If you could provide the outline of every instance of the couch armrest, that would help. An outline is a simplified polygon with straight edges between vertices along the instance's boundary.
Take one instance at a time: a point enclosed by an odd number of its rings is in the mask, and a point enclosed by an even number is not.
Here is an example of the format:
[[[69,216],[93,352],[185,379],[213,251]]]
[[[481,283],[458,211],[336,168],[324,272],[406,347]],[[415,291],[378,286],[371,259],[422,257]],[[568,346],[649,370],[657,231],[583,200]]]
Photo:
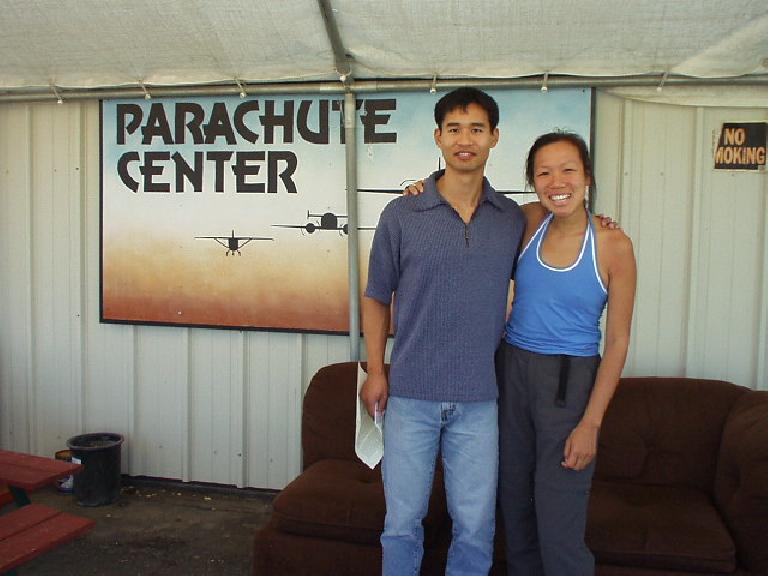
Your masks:
[[[760,573],[768,572],[768,486],[768,392],[752,391],[739,398],[729,414],[723,433],[716,476],[715,491],[716,502],[735,541],[739,562],[751,572]]]

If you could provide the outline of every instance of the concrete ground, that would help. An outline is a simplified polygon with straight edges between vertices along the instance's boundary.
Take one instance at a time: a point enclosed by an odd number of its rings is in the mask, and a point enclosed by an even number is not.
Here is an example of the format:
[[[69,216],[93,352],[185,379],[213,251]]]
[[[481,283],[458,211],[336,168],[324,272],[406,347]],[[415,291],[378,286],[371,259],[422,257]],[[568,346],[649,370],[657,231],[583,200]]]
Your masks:
[[[254,534],[268,521],[274,494],[255,491],[203,486],[193,486],[170,482],[124,479],[121,496],[115,504],[98,507],[84,507],[77,505],[72,495],[60,493],[53,488],[40,490],[31,494],[31,501],[96,520],[96,525],[88,534],[42,555],[19,569],[19,576],[160,576],[233,576],[250,574]]]

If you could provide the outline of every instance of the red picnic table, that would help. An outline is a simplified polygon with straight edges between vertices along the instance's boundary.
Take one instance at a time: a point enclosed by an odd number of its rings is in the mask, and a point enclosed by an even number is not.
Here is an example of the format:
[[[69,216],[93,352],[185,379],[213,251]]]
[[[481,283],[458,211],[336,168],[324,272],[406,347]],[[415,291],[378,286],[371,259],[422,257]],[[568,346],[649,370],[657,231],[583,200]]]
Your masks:
[[[93,520],[61,512],[49,507],[31,503],[29,497],[30,492],[50,484],[61,478],[77,472],[82,465],[10,451],[0,450],[0,484],[7,484],[17,506],[16,510],[0,515],[0,574],[15,574],[18,566],[43,553],[88,531],[94,524]]]
[[[58,460],[30,455],[24,453],[0,450],[0,483],[7,484],[18,507],[30,504],[28,493],[53,483],[59,479],[75,473],[80,470],[81,465]]]

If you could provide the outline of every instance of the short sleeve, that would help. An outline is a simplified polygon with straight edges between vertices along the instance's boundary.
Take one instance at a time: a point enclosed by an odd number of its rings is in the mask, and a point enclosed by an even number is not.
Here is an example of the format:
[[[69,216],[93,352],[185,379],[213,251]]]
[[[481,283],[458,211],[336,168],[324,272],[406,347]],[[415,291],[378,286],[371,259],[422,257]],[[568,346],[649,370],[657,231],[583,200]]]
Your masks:
[[[516,246],[514,246],[513,257],[513,262],[511,275],[511,279],[514,280],[517,269],[518,260],[523,247],[523,239],[525,234],[526,224],[526,217],[522,210],[518,207],[515,211],[514,218],[518,240],[516,242]]]
[[[369,260],[368,273],[368,280],[365,295],[387,305],[391,303],[392,295],[397,289],[399,277],[399,257],[400,231],[392,202],[382,211],[374,236]]]

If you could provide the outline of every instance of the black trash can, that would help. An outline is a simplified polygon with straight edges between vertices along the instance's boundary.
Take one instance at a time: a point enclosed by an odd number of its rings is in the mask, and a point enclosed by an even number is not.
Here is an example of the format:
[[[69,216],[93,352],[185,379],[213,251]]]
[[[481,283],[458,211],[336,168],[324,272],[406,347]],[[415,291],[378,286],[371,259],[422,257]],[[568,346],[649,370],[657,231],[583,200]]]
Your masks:
[[[83,467],[74,477],[74,495],[77,503],[83,506],[99,506],[113,503],[119,497],[121,482],[121,446],[124,438],[119,434],[113,433],[91,433],[76,436],[69,439],[66,443],[72,452],[72,461],[81,463]]]

